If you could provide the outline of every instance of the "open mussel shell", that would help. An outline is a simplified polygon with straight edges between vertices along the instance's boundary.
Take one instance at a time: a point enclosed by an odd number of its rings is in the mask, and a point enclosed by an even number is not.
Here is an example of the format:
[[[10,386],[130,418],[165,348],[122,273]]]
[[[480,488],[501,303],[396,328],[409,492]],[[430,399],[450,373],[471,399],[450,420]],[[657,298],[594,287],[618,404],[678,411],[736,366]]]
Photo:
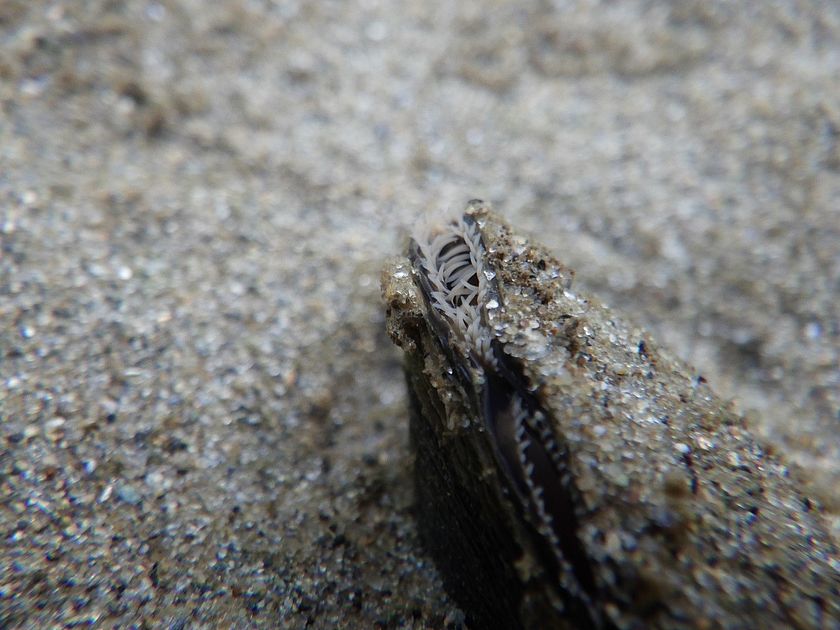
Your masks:
[[[687,366],[659,347],[645,332],[570,286],[573,274],[542,247],[516,234],[481,202],[473,200],[462,213],[415,233],[406,259],[393,262],[382,272],[389,334],[403,348],[410,401],[410,435],[415,456],[416,508],[422,538],[441,571],[447,589],[464,609],[471,628],[840,628],[840,558],[814,500],[807,498],[781,458],[770,454],[751,436],[742,418]]]

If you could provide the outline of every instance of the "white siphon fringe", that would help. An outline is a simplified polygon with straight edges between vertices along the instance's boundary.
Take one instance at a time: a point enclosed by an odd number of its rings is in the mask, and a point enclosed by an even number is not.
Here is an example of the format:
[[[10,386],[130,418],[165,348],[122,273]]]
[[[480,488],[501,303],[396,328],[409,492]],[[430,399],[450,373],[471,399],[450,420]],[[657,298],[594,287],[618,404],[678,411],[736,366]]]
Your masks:
[[[421,255],[419,263],[432,289],[429,296],[431,305],[450,325],[453,331],[469,350],[485,362],[494,363],[491,348],[491,333],[482,320],[481,313],[487,302],[487,283],[485,253],[478,226],[460,214],[437,222],[428,217],[417,224],[412,237]]]

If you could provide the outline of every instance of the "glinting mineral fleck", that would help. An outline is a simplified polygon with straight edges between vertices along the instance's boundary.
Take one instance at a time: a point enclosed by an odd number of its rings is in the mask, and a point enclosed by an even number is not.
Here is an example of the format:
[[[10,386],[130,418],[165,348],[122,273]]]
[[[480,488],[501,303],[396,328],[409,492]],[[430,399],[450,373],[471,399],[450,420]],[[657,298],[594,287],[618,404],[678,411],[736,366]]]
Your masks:
[[[471,201],[462,214],[418,227],[406,258],[392,263],[382,272],[388,331],[403,350],[411,403],[410,433],[415,456],[417,508],[421,533],[451,592],[476,628],[840,628],[840,557],[814,502],[806,498],[780,457],[769,454],[748,432],[742,419],[684,364],[669,355],[644,333],[589,297],[571,290],[572,273],[541,247],[517,236],[480,201]]]

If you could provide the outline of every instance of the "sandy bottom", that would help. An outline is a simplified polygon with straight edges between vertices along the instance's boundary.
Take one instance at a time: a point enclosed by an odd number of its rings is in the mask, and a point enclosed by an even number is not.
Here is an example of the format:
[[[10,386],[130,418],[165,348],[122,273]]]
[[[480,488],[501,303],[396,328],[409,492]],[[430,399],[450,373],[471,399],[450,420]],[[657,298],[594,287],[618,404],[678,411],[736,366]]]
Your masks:
[[[515,225],[537,236],[578,272],[578,282],[696,365],[720,393],[736,399],[758,434],[794,461],[840,532],[840,4],[804,1],[755,2],[442,2],[122,1],[45,2],[10,0],[0,3],[0,555],[0,626],[145,622],[148,627],[455,628],[462,619],[418,543],[414,519],[405,391],[398,352],[385,337],[377,280],[384,258],[402,250],[406,229],[422,211],[484,197]]]

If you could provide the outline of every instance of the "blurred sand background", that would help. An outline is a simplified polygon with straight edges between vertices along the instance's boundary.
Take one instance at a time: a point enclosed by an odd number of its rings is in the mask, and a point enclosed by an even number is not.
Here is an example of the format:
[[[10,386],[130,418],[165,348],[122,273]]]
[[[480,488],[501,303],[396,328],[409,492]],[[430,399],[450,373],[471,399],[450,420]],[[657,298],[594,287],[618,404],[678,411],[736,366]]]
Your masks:
[[[577,283],[652,331],[747,413],[755,432],[790,457],[840,531],[840,3],[812,1],[458,2],[203,0],[49,2],[2,0],[0,12],[0,627],[61,626],[360,628],[456,628],[461,618],[418,543],[413,517],[405,390],[398,353],[385,336],[377,280],[382,261],[401,250],[406,228],[420,211],[487,198],[510,222],[542,240],[579,273]]]

